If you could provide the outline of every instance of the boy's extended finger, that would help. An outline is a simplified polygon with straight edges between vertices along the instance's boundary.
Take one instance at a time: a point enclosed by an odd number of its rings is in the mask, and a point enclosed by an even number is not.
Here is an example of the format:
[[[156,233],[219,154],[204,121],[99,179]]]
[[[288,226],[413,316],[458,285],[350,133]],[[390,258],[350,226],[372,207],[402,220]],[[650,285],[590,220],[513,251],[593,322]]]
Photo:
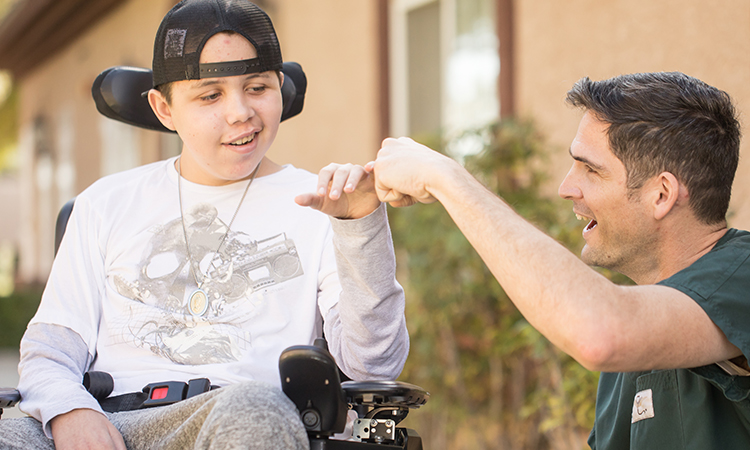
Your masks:
[[[328,191],[331,181],[339,166],[338,164],[333,163],[328,165],[321,169],[318,175],[318,179],[316,191],[319,196],[325,196]]]
[[[349,193],[354,192],[354,191],[362,180],[367,174],[364,168],[360,166],[355,166],[351,171],[346,181],[346,185],[344,187],[344,192]]]
[[[340,165],[334,173],[328,190],[329,194],[329,198],[333,200],[338,200],[343,192],[354,166],[350,164]]]

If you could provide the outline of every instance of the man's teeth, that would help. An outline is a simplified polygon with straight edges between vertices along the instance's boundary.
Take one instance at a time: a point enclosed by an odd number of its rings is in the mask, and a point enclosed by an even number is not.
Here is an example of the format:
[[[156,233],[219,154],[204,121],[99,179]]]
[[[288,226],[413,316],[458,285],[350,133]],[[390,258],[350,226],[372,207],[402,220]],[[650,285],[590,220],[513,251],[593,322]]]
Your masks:
[[[578,214],[576,214],[576,218],[579,220],[587,220],[586,218]]]
[[[253,134],[249,136],[235,141],[230,143],[230,145],[243,145],[248,143],[252,141],[256,135],[256,133],[253,133]]]

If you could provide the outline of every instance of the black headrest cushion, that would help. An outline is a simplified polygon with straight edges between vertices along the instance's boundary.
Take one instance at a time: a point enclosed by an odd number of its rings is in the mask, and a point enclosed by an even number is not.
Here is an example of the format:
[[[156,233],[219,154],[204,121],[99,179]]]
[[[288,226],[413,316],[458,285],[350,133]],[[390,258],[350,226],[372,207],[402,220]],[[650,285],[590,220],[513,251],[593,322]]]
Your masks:
[[[106,117],[135,126],[152,130],[167,132],[173,132],[162,125],[152,110],[146,97],[142,94],[152,88],[152,73],[149,69],[125,66],[115,66],[104,71],[98,75],[92,86],[92,95],[98,111]],[[281,121],[288,119],[300,113],[303,109],[307,83],[305,73],[299,64],[292,62],[285,62],[282,69],[285,79],[282,89],[283,109]]]

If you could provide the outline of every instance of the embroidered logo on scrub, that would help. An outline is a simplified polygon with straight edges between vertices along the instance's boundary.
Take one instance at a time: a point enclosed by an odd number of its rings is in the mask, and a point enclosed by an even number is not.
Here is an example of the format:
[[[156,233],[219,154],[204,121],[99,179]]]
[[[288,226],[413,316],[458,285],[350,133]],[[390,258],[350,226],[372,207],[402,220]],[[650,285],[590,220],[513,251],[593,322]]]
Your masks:
[[[651,389],[647,389],[639,392],[635,395],[632,412],[631,423],[635,423],[641,420],[652,418],[654,417],[653,398],[653,394]]]

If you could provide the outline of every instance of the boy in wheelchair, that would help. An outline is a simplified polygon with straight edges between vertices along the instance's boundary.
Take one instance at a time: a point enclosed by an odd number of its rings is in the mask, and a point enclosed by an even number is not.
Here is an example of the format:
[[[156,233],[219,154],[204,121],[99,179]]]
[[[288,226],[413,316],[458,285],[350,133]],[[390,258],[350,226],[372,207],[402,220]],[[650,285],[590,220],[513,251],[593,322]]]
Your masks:
[[[280,166],[265,156],[274,141],[282,113],[282,58],[273,26],[264,12],[246,0],[184,0],[167,13],[156,35],[153,64],[153,88],[146,95],[161,124],[179,134],[184,145],[180,156],[103,178],[78,195],[37,314],[32,320],[21,344],[20,407],[30,418],[0,420],[0,448],[86,448],[109,449],[170,448],[308,448],[308,437],[295,405],[279,390],[278,357],[284,349],[325,335],[341,371],[352,379],[396,379],[408,354],[403,291],[395,279],[395,261],[384,207],[373,191],[371,177],[359,166],[331,164],[318,177],[291,166]],[[143,408],[137,393],[150,383],[171,380],[184,382],[204,378],[203,393],[159,408]],[[86,371],[109,372],[114,382],[111,398],[100,403],[80,383]]]

